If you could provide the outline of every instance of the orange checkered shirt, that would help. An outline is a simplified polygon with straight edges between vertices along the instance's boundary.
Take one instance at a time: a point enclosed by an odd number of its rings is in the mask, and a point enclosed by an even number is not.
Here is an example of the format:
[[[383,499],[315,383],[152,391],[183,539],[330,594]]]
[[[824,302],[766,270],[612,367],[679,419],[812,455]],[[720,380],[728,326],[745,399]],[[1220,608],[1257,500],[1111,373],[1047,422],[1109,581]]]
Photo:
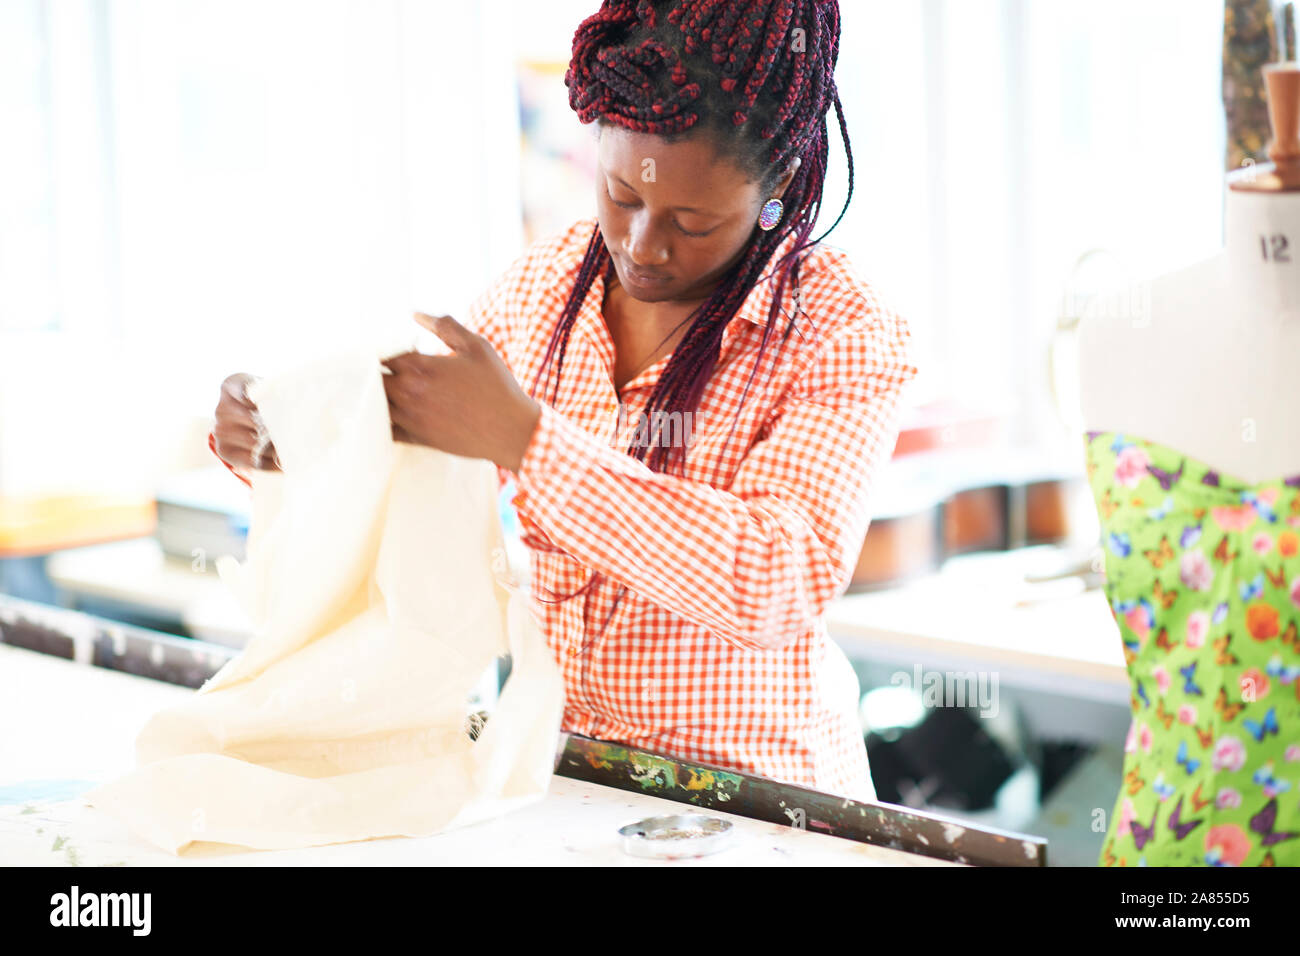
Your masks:
[[[901,389],[918,371],[909,361],[910,334],[905,321],[886,307],[841,251],[821,244],[801,264],[798,327],[781,347],[781,328],[774,329],[737,421],[736,414],[768,318],[773,281],[754,288],[723,334],[719,361],[693,420],[670,423],[687,446],[685,475],[655,473],[625,452],[635,433],[649,424],[638,416],[669,356],[646,368],[617,392],[613,384],[614,348],[602,315],[604,281],[598,274],[582,306],[567,348],[556,406],[543,401],[541,418],[516,475],[500,468],[501,482],[513,478],[522,541],[529,551],[533,610],[566,680],[564,730],[862,799],[874,799],[858,710],[859,685],[846,657],[827,635],[822,611],[849,583],[869,523],[872,477],[893,451]],[[596,224],[592,216],[532,245],[473,303],[464,324],[486,337],[525,387],[531,386]],[[771,262],[792,247],[789,237]],[[796,307],[789,289],[784,309]]]

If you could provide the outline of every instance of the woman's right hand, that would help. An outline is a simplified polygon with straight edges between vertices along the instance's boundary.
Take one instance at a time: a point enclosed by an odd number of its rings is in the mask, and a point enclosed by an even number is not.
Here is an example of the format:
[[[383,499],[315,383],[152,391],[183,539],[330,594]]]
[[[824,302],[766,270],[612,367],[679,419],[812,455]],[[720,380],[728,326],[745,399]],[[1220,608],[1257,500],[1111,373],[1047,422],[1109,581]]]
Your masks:
[[[255,460],[255,451],[262,428],[255,404],[246,396],[245,387],[255,379],[251,374],[237,373],[226,378],[222,383],[220,398],[215,411],[216,422],[213,431],[216,453],[230,465],[239,468],[273,471],[282,470],[273,444],[268,441],[262,448],[260,458]]]

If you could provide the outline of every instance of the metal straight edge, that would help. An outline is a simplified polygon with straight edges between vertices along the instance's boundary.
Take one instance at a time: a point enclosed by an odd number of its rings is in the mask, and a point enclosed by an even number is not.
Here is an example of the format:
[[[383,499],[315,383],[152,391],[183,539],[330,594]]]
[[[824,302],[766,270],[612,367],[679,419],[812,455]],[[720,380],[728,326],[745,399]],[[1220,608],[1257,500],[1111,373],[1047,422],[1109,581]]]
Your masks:
[[[980,866],[1046,866],[1046,838],[1005,831],[950,817],[890,804],[857,801],[782,782],[643,751],[574,734],[561,734],[556,773],[560,776],[667,799],[699,807],[935,858]]]
[[[237,649],[204,641],[176,636],[128,624],[114,622],[94,615],[0,594],[0,644],[31,650],[90,666],[96,666],[197,689],[238,653]]]

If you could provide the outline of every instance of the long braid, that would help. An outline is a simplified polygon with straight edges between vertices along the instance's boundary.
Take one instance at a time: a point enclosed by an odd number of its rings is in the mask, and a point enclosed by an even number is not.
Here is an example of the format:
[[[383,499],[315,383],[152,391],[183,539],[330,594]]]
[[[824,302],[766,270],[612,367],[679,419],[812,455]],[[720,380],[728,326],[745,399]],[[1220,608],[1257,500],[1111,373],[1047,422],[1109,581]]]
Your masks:
[[[780,226],[768,232],[756,229],[744,254],[699,308],[652,391],[645,410],[646,420],[657,421],[656,412],[694,414],[718,361],[723,332],[757,283],[772,277],[764,271],[777,248],[793,234],[792,248],[776,263],[772,309],[740,405],[761,364],[789,282],[798,283],[799,264],[819,214],[828,157],[827,112],[834,106],[849,163],[849,194],[836,222],[815,242],[820,242],[842,219],[853,190],[852,153],[833,74],[838,54],[840,15],[836,0],[604,0],[599,10],[576,29],[566,81],[571,106],[584,124],[595,121],[673,139],[691,129],[708,130],[737,145],[747,171],[770,187],[796,156],[803,160],[782,198],[786,214]],[[597,274],[610,278],[614,264],[597,226],[533,384],[534,395],[544,370],[556,401],[565,352],[575,320]],[[678,447],[634,442],[627,452],[657,471],[666,471]],[[782,336],[783,343],[796,325],[797,308]],[[796,48],[794,29],[802,30],[802,48]]]

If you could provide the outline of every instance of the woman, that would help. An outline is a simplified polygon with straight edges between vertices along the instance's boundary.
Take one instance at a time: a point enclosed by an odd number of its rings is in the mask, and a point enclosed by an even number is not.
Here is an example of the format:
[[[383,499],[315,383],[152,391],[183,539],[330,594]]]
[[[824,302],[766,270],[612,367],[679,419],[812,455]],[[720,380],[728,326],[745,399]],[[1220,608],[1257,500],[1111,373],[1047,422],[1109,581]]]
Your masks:
[[[892,451],[900,389],[918,370],[907,361],[907,325],[881,304],[842,253],[809,241],[820,206],[828,147],[827,111],[834,105],[847,148],[848,138],[833,78],[840,16],[835,0],[751,2],[608,0],[576,30],[566,84],[578,118],[599,130],[596,215],[533,244],[471,307],[465,327],[450,317],[418,317],[449,347],[444,355],[402,354],[384,363],[395,439],[491,460],[517,485],[515,503],[530,559],[534,609],[566,679],[565,730],[864,799],[874,798],[857,710],[858,685],[845,657],[827,638],[822,609],[847,585],[867,527],[870,480]],[[225,382],[211,446],[231,466],[277,468],[273,446],[258,447],[255,411],[242,393],[243,375]]]

